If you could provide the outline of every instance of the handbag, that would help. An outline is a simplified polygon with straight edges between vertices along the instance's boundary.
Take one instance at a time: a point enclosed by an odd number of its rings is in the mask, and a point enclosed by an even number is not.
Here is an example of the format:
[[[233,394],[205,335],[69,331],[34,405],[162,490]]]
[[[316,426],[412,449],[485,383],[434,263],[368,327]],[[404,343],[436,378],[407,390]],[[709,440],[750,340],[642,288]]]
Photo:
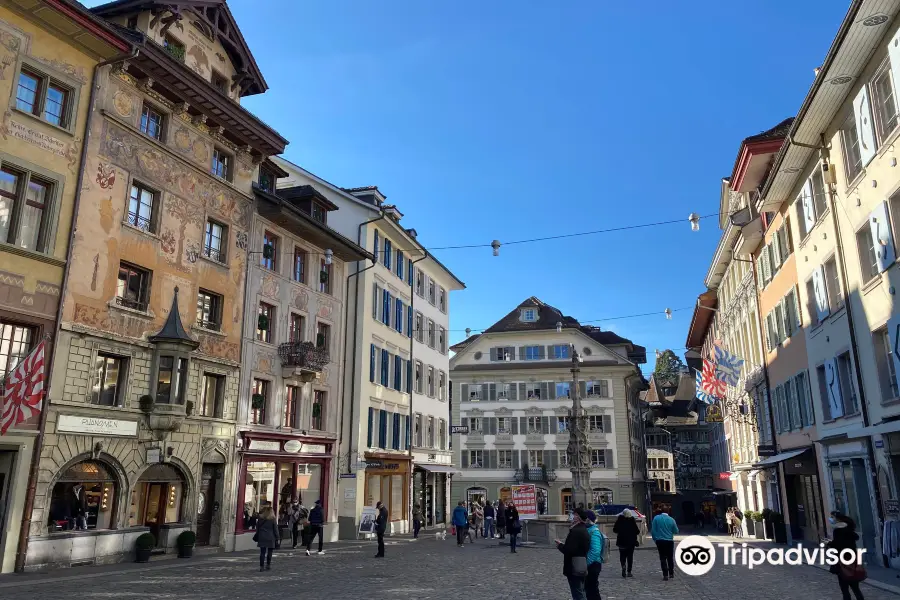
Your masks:
[[[571,576],[576,577],[586,577],[588,572],[587,562],[587,558],[582,556],[576,556],[571,558]]]
[[[253,537],[252,540],[254,542],[258,542],[259,540],[259,536],[258,532],[255,532]]]
[[[846,581],[851,582],[859,582],[864,581],[867,577],[867,572],[864,566],[859,564],[854,565],[839,565],[839,576]]]

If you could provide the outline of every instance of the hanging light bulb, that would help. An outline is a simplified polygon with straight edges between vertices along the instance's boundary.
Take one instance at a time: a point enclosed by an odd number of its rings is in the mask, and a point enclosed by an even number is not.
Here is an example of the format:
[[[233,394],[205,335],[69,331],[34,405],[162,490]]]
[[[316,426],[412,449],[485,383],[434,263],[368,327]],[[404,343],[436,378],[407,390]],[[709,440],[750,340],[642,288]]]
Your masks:
[[[700,216],[695,213],[691,213],[689,216],[689,223],[690,221],[692,231],[699,231],[700,228],[699,225]]]
[[[466,338],[470,337],[471,335],[471,331],[473,331],[469,328],[466,328],[465,331]]]
[[[491,246],[493,250],[493,256],[497,256],[499,255],[499,251],[501,244],[498,240],[494,240],[493,242],[492,240]]]
[[[331,265],[333,260],[333,251],[330,249],[326,249],[324,254],[325,258],[325,264],[327,265]]]
[[[667,320],[671,320],[672,316],[672,312],[670,308],[666,308],[664,312],[665,315]]]
[[[556,325],[556,331],[557,333],[561,333],[562,331],[562,324],[561,322],[557,322]]]

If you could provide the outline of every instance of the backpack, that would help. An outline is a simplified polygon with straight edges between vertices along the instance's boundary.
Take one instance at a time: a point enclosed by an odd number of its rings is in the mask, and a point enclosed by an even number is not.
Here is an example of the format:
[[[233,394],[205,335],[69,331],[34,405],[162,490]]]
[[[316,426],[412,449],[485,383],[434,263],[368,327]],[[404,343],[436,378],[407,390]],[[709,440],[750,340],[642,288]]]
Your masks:
[[[601,555],[601,563],[607,563],[609,559],[610,553],[610,538],[601,531],[600,533],[603,539],[603,543]]]

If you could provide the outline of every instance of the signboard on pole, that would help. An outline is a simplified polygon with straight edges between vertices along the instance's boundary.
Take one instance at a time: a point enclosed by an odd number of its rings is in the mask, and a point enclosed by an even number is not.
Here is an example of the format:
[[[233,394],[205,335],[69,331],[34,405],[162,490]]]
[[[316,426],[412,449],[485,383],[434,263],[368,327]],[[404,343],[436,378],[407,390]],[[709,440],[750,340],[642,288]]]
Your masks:
[[[377,511],[374,507],[370,507],[363,507],[359,524],[358,534],[373,534],[375,531],[375,522],[377,515]]]
[[[520,520],[533,520],[538,518],[536,487],[532,484],[524,485],[511,485],[511,499],[518,511]]]

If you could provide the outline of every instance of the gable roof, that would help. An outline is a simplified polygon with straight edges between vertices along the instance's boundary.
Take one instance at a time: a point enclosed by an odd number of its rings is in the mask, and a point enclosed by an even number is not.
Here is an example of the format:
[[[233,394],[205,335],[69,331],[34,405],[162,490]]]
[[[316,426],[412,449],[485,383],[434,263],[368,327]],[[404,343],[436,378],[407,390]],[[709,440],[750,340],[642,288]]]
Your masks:
[[[628,359],[635,363],[642,364],[646,362],[646,349],[611,331],[605,331],[596,326],[582,325],[574,318],[563,314],[559,309],[543,302],[535,296],[531,296],[522,302],[514,309],[480,334],[473,335],[449,348],[456,353],[471,344],[483,334],[531,331],[540,331],[555,330],[559,322],[564,329],[576,329],[600,344],[606,346],[624,345],[628,346]],[[530,322],[525,322],[520,319],[521,310],[525,308],[537,308],[538,317],[536,321]]]
[[[165,2],[158,0],[116,0],[90,9],[94,14],[106,18],[128,15],[150,10],[169,12],[170,16],[162,17],[163,31],[186,15],[194,17],[199,29],[207,36],[218,40],[224,48],[239,74],[243,73],[249,85],[241,86],[242,96],[262,93],[267,90],[268,86],[227,4],[226,0],[172,0]]]

